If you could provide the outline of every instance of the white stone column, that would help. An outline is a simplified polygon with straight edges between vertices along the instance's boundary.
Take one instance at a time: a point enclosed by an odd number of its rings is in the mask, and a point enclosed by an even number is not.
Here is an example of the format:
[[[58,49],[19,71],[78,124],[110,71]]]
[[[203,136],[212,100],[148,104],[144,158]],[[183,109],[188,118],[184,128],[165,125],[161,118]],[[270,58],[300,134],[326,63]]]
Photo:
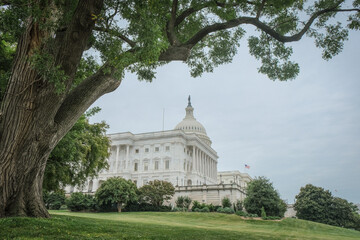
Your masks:
[[[131,146],[127,145],[126,146],[126,157],[125,164],[124,168],[126,168],[126,164],[128,166],[130,166],[129,159],[129,147]]]
[[[193,146],[192,161],[192,165],[193,167],[192,172],[195,172],[196,170],[196,165],[195,167],[196,159],[196,152],[194,144]]]
[[[203,155],[201,150],[200,153],[200,173],[203,174]]]
[[[207,176],[210,177],[210,169],[209,156],[206,157],[207,167]]]
[[[114,168],[113,172],[116,173],[118,172],[118,168],[119,158],[120,145],[117,145],[116,148],[115,164],[115,170]]]
[[[215,179],[214,168],[214,161],[215,160],[211,159],[212,167],[212,178]]]
[[[201,157],[202,163],[201,161],[202,171],[203,176],[205,173],[205,166],[204,162],[205,164],[204,159],[204,152],[201,152]]]
[[[215,181],[217,179],[216,172],[215,164],[215,160],[213,160],[213,177]]]
[[[199,149],[197,148],[195,149],[196,155],[196,171],[198,174],[199,170]]]

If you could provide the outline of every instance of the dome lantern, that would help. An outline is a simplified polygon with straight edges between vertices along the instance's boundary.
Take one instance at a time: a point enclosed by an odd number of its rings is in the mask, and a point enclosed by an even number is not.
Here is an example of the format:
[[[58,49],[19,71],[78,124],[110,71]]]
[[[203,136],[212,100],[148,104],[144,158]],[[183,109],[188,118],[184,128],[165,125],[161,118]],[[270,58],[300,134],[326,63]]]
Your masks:
[[[206,131],[204,127],[201,123],[196,120],[193,114],[194,109],[191,104],[191,99],[189,94],[188,100],[188,104],[186,108],[185,107],[186,112],[186,116],[185,117],[175,128],[177,130],[182,130],[186,133],[193,133],[195,134],[203,141],[208,145],[211,145],[211,141],[209,137],[207,135]]]

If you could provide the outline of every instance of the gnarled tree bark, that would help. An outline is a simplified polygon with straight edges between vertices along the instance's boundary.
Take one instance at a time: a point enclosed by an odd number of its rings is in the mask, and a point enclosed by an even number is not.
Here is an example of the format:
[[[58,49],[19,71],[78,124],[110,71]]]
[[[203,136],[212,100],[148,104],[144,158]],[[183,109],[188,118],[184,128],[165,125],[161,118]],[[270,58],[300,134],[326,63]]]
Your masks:
[[[47,159],[52,150],[61,139],[73,125],[80,116],[95,100],[108,91],[116,89],[108,84],[104,88],[102,84],[95,83],[92,89],[102,88],[86,100],[77,102],[82,112],[72,112],[72,116],[59,123],[55,122],[55,117],[58,113],[60,108],[65,100],[70,101],[67,97],[72,94],[67,91],[60,94],[56,93],[54,85],[42,77],[31,64],[30,59],[36,51],[47,48],[50,34],[41,30],[38,23],[29,17],[24,31],[18,43],[11,76],[8,87],[0,108],[0,217],[17,216],[50,217],[42,201],[42,181]],[[66,89],[70,89],[76,70],[95,23],[91,18],[92,14],[99,14],[103,4],[101,0],[88,2],[84,0],[79,2],[76,10],[64,36],[59,34],[54,41],[56,45],[53,49],[58,50],[54,54],[55,64],[61,67],[68,78]],[[120,82],[114,85],[118,86]]]

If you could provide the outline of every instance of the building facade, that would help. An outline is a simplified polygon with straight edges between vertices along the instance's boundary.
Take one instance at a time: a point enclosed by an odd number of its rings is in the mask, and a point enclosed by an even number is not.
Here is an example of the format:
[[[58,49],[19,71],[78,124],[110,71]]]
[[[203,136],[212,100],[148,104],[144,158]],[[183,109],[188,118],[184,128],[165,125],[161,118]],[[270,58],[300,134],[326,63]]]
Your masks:
[[[132,180],[138,187],[142,186],[153,180],[162,180],[170,182],[175,186],[176,192],[174,199],[178,196],[183,195],[189,196],[194,200],[216,204],[225,196],[235,199],[240,199],[244,198],[246,184],[251,180],[249,175],[237,171],[225,172],[217,172],[218,155],[215,150],[211,147],[212,142],[208,136],[204,127],[201,123],[196,120],[193,113],[194,109],[191,104],[189,96],[185,118],[176,126],[174,130],[134,134],[129,132],[112,134],[108,135],[111,140],[111,153],[109,159],[109,169],[100,173],[98,178],[89,180],[84,186],[74,188],[70,186],[66,187],[66,192],[70,193],[74,191],[78,191],[94,193],[102,183],[108,178],[117,176]],[[235,179],[232,183],[230,179]]]

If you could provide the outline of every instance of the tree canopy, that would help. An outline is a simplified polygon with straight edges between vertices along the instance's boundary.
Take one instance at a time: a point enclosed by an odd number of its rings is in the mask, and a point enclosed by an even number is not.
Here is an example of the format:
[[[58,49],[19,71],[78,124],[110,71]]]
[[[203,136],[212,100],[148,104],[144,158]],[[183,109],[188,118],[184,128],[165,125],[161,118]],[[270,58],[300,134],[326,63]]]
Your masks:
[[[113,204],[117,204],[118,212],[121,212],[122,208],[129,202],[133,202],[137,200],[137,189],[135,184],[130,180],[126,180],[120,177],[112,177],[103,182],[96,192],[95,196],[97,200],[100,207]]]
[[[171,199],[172,197],[175,193],[175,189],[173,185],[170,182],[158,180],[153,180],[155,181],[150,181],[148,184],[144,185],[140,188],[139,187],[140,196],[140,200],[153,205],[154,206],[158,207],[162,206],[163,202]]]
[[[12,58],[11,67],[6,68],[6,91],[1,98],[0,113],[0,196],[0,216],[38,216],[49,217],[41,198],[43,176],[48,157],[56,145],[72,127],[79,118],[99,97],[118,88],[126,71],[136,72],[140,80],[151,81],[155,76],[155,68],[170,61],[184,61],[189,67],[192,76],[199,76],[204,72],[210,72],[219,65],[231,62],[237,51],[240,41],[246,34],[244,26],[251,26],[258,31],[248,37],[248,45],[250,53],[262,62],[258,72],[265,74],[271,79],[287,80],[295,78],[299,71],[299,66],[291,60],[292,48],[285,43],[298,41],[305,36],[314,38],[316,46],[323,49],[323,58],[329,59],[340,52],[348,35],[348,30],[359,30],[360,22],[360,0],[347,1],[337,0],[298,1],[294,0],[167,0],[163,1],[149,0],[71,0],[51,1],[35,0],[0,0],[0,39],[11,43],[16,52],[14,56],[0,57],[8,64]],[[8,47],[1,42],[1,54],[9,53]],[[84,72],[84,64],[91,67]]]
[[[267,216],[274,216],[283,217],[287,207],[284,201],[280,197],[278,193],[274,188],[270,180],[264,177],[259,177],[250,182],[247,187],[246,192],[247,195],[244,201],[244,206],[247,212],[252,214],[256,214],[261,217],[261,209],[264,208]]]
[[[64,186],[69,185],[76,186],[74,185],[82,186],[88,178],[96,177],[99,172],[108,167],[107,159],[109,156],[110,142],[109,138],[105,135],[108,125],[104,122],[91,124],[88,118],[100,111],[100,108],[93,108],[83,115],[79,119],[72,128],[58,144],[51,153],[46,166],[43,185],[44,190],[51,191],[56,191],[62,189]]]
[[[357,206],[353,204],[342,198],[334,197],[330,191],[320,187],[317,187],[311,184],[307,184],[305,187],[301,187],[300,191],[298,195],[296,195],[296,201],[293,208],[297,211],[296,215],[298,218],[313,221],[327,224],[336,226],[356,229],[360,231],[360,217],[357,211]]]

